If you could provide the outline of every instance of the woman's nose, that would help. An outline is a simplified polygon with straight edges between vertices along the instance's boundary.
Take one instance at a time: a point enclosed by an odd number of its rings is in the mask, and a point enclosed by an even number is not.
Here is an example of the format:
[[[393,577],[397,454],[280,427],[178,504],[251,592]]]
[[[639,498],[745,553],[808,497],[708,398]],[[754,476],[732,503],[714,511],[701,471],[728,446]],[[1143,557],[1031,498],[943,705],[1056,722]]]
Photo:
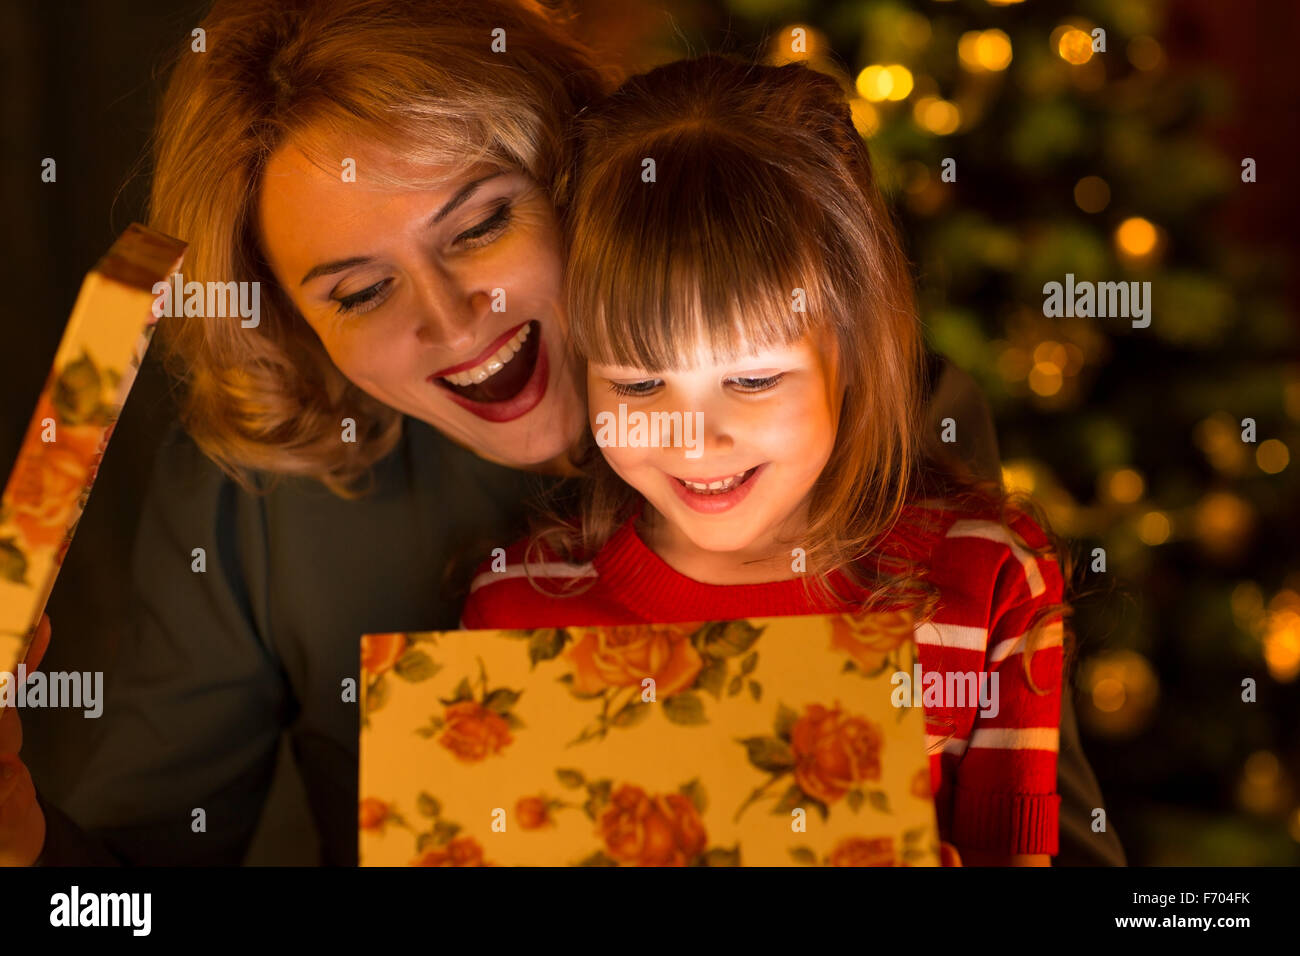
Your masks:
[[[430,280],[427,294],[421,296],[417,330],[417,337],[422,344],[439,346],[453,352],[467,350],[475,345],[476,334],[486,313],[490,311],[491,297],[488,292],[482,290],[466,291],[462,284],[445,275]]]

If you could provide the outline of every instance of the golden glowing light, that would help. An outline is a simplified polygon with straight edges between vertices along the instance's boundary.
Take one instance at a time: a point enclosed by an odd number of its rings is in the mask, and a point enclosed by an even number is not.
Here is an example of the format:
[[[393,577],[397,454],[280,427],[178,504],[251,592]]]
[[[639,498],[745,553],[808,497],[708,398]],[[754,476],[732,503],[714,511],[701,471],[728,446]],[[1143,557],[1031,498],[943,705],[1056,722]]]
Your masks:
[[[1277,756],[1268,751],[1259,751],[1250,756],[1243,767],[1237,790],[1238,801],[1244,809],[1264,814],[1275,812],[1280,806],[1285,788],[1281,766]]]
[[[1167,516],[1162,511],[1152,511],[1143,515],[1138,524],[1138,534],[1142,542],[1153,547],[1164,543],[1169,539],[1171,532],[1171,524]]]
[[[1247,447],[1241,440],[1239,427],[1235,424],[1231,416],[1224,412],[1217,413],[1201,421],[1194,430],[1194,439],[1213,467],[1221,471],[1232,473],[1240,473],[1245,467],[1247,460]]]
[[[1043,397],[1049,397],[1055,395],[1061,390],[1063,383],[1063,375],[1060,366],[1053,363],[1039,361],[1034,364],[1029,373],[1027,379],[1030,389],[1036,394]]]
[[[1300,614],[1288,607],[1269,613],[1263,640],[1263,656],[1271,676],[1279,682],[1290,682],[1300,675]]]
[[[990,6],[1008,6],[1017,4],[1023,2],[1023,0],[986,0]]]
[[[773,65],[782,65],[793,62],[804,62],[824,56],[828,48],[828,44],[823,33],[806,24],[796,23],[783,28],[771,41],[768,54],[768,62]]]
[[[1097,732],[1111,736],[1128,736],[1141,731],[1149,721],[1159,694],[1158,680],[1148,661],[1136,652],[1122,650],[1103,654],[1085,661],[1081,671],[1081,684],[1084,694],[1080,715]]]
[[[1130,217],[1122,222],[1115,232],[1115,241],[1121,253],[1134,258],[1141,258],[1149,255],[1156,247],[1158,236],[1156,228],[1149,220],[1139,217]]]
[[[1077,27],[1068,27],[1059,33],[1059,37],[1055,43],[1057,53],[1065,61],[1075,65],[1080,65],[1089,61],[1093,57],[1092,36]]]
[[[1103,712],[1112,713],[1121,710],[1127,696],[1122,682],[1114,677],[1107,677],[1099,680],[1093,685],[1092,696],[1093,705]]]
[[[1003,484],[1008,492],[1024,492],[1033,495],[1036,485],[1033,470],[1028,465],[1017,463],[1007,463],[1001,468]]]
[[[1033,358],[1036,363],[1041,363],[1055,366],[1063,371],[1069,361],[1069,355],[1065,346],[1058,342],[1051,340],[1045,340],[1035,347]]]
[[[1103,477],[1104,487],[1106,496],[1116,503],[1129,504],[1136,502],[1141,498],[1145,490],[1145,483],[1143,477],[1137,470],[1130,468],[1125,468],[1113,471]]]
[[[1275,439],[1269,439],[1260,444],[1256,452],[1256,461],[1260,469],[1269,474],[1278,474],[1288,466],[1290,457],[1288,447],[1282,441]]]
[[[1110,189],[1105,180],[1096,176],[1088,176],[1079,180],[1074,187],[1074,199],[1077,206],[1083,211],[1089,213],[1096,213],[1105,209],[1110,200]]]
[[[851,116],[854,126],[862,136],[869,137],[878,131],[880,127],[880,120],[879,113],[873,105],[860,97],[853,97],[850,101]]]
[[[892,101],[898,101],[906,98],[912,92],[914,80],[911,72],[904,66],[895,64],[887,66],[885,70],[890,79],[890,89],[886,97]]]
[[[859,74],[855,83],[858,93],[865,99],[872,102],[880,102],[886,100],[899,101],[909,95],[913,87],[913,78],[911,73],[906,67],[897,64],[889,65],[872,64],[863,69]]]
[[[1230,492],[1221,491],[1208,494],[1197,503],[1195,517],[1197,535],[1213,550],[1228,551],[1235,547],[1252,522],[1253,514],[1249,504]]]
[[[959,58],[964,66],[971,71],[986,71],[993,72],[1005,70],[1011,62],[1013,54],[1010,39],[1006,33],[996,28],[982,31],[968,31],[959,38],[958,47]]]
[[[922,128],[937,135],[946,135],[956,131],[960,124],[960,111],[954,103],[935,97],[923,97],[915,103],[913,111],[914,120]]]

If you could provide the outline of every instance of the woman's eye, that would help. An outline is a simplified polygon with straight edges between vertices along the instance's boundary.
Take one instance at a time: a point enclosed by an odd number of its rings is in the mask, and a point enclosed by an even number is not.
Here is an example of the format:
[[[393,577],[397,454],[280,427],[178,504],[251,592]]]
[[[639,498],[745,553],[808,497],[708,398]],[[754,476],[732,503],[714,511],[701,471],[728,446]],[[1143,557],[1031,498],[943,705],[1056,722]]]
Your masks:
[[[392,280],[385,279],[357,293],[336,299],[340,305],[338,310],[339,314],[368,312],[379,305],[382,300],[375,301]]]
[[[739,391],[746,392],[761,392],[775,387],[784,377],[784,372],[771,376],[758,378],[744,377],[736,377],[728,380],[736,385]]]
[[[455,240],[457,244],[475,247],[488,244],[496,238],[511,221],[512,213],[510,201],[504,201],[491,215],[476,225],[458,235]]]
[[[622,384],[624,383],[610,382],[610,387],[612,391],[619,395],[632,397],[649,395],[661,384],[658,379]]]

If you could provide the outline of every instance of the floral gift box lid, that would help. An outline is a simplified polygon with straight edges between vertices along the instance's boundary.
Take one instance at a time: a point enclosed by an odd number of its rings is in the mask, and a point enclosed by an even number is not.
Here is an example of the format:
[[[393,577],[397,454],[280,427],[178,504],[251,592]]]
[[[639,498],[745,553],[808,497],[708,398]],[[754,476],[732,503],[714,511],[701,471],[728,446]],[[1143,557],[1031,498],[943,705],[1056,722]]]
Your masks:
[[[94,483],[104,453],[158,321],[153,288],[178,268],[187,244],[132,223],[85,278],[0,500],[0,710],[13,695],[19,667],[47,602]]]
[[[574,627],[555,629],[368,634],[361,641],[359,858],[362,866],[565,865],[640,866],[939,865],[939,841],[921,708],[891,704],[892,674],[911,673],[916,657],[911,618],[904,611],[872,614],[786,617],[692,624]]]

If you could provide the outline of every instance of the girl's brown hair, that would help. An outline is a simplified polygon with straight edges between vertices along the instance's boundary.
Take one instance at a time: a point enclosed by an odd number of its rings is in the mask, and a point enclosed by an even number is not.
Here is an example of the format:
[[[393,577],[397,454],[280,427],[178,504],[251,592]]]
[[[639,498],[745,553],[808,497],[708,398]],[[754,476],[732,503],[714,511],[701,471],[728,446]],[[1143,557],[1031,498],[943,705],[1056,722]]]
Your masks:
[[[432,166],[464,167],[482,161],[525,171],[553,195],[561,195],[570,165],[564,131],[574,113],[611,87],[613,79],[571,35],[559,4],[527,0],[218,0],[202,22],[206,51],[195,52],[188,37],[171,74],[156,131],[149,225],[190,243],[182,268],[186,281],[261,282],[260,326],[244,329],[238,321],[172,316],[158,328],[168,368],[182,385],[181,419],[199,447],[247,490],[257,489],[249,469],[317,478],[342,498],[362,494],[350,487],[399,440],[402,415],[356,387],[335,367],[317,337],[273,279],[259,248],[255,225],[262,174],[271,153],[290,140],[322,168],[339,169],[339,138],[373,145],[394,157],[393,170],[371,170],[371,180],[413,188],[433,184],[403,173]],[[338,442],[339,421],[346,415],[358,421],[356,443]]]
[[[670,64],[630,79],[607,99],[581,114],[575,126],[575,192],[565,220],[570,245],[566,279],[571,335],[581,358],[653,371],[679,366],[701,347],[719,358],[736,354],[742,337],[758,346],[788,343],[812,331],[833,337],[842,397],[833,452],[809,499],[809,527],[796,544],[806,552],[809,587],[830,589],[829,572],[837,569],[872,588],[866,606],[902,603],[923,621],[932,616],[940,598],[921,567],[872,547],[887,538],[908,505],[935,498],[951,508],[996,509],[1005,525],[1026,510],[1046,529],[1046,521],[1032,502],[1008,496],[998,482],[981,482],[960,464],[946,460],[926,438],[925,349],[906,256],[874,178],[867,148],[852,122],[847,100],[836,80],[797,63],[773,68],[712,55]],[[589,436],[581,459],[588,476],[576,515],[552,514],[535,534],[529,557],[547,550],[571,560],[590,558],[640,506],[640,496],[613,473]],[[1042,611],[1035,634],[1070,608],[1064,604]],[[1048,550],[1056,551],[1068,581],[1070,555],[1051,534]],[[1026,668],[1034,639],[1026,639]]]

